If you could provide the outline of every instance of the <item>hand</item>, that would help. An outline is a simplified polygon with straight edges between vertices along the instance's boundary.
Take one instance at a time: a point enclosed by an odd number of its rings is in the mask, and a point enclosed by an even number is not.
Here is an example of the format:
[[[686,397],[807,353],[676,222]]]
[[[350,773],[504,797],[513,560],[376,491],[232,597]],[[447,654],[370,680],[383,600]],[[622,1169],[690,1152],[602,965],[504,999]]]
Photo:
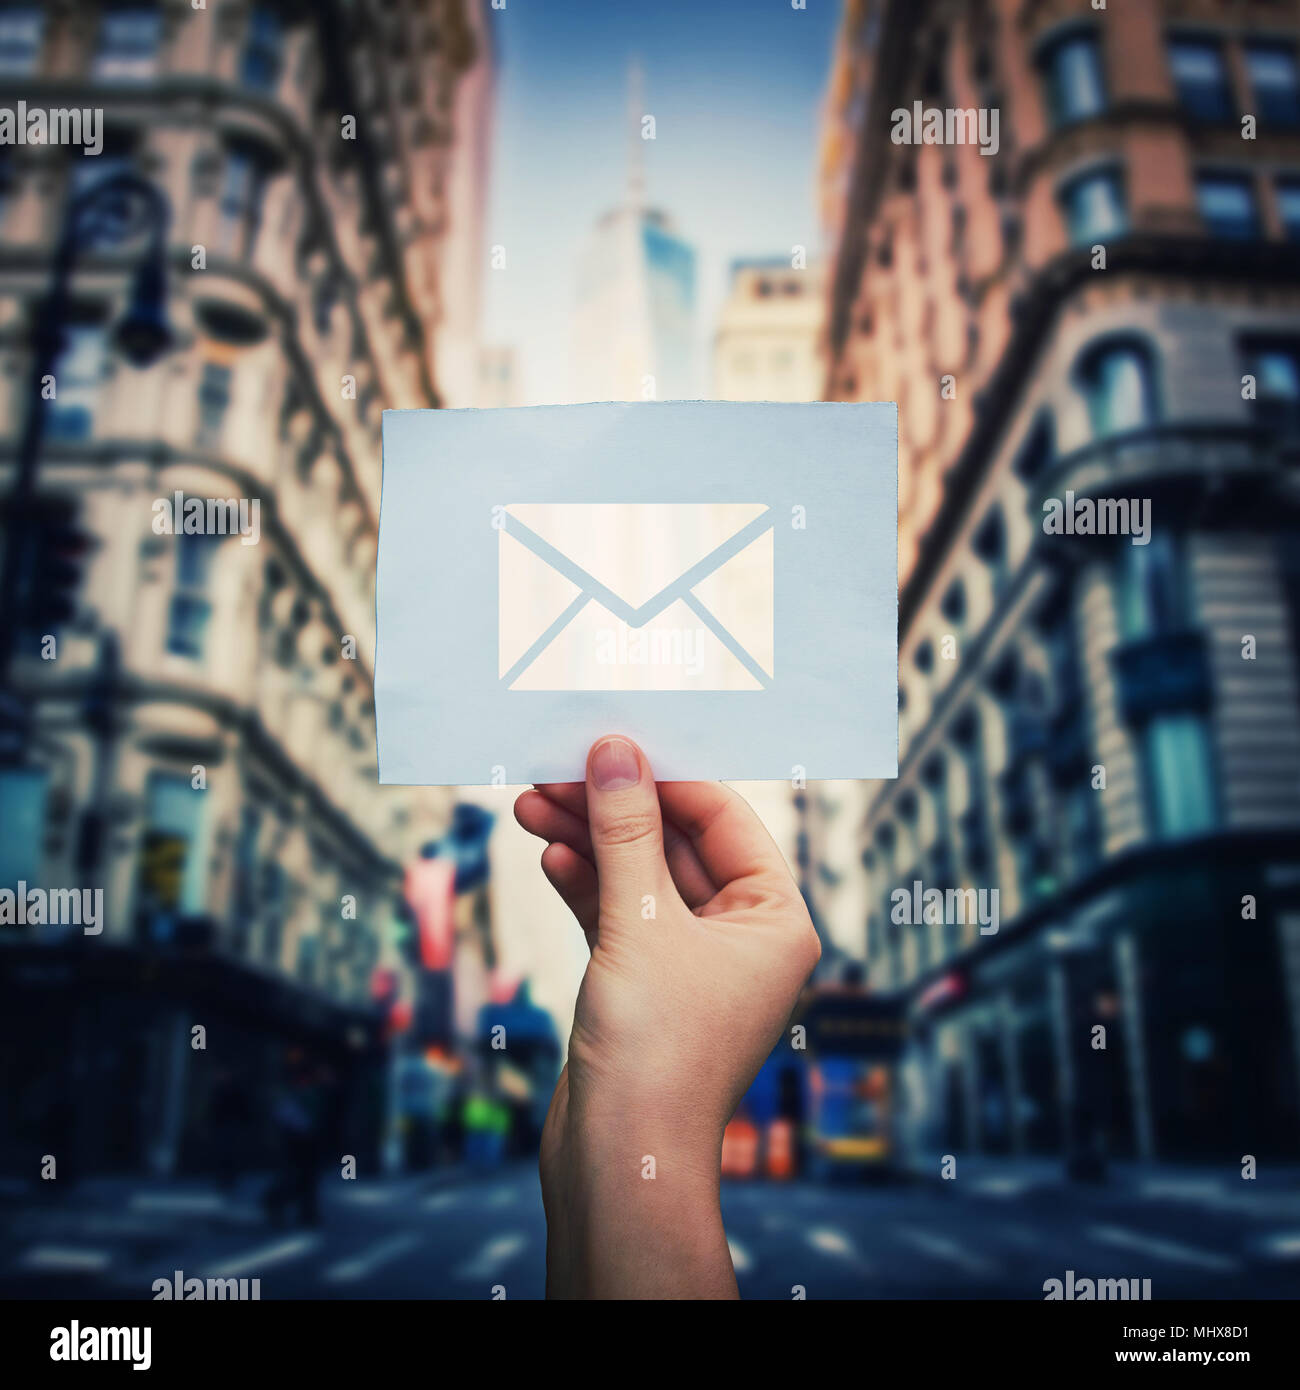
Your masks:
[[[548,1295],[585,1297],[736,1297],[736,1287],[718,1203],[722,1130],[786,1025],[803,984],[820,956],[820,942],[783,858],[757,816],[737,793],[714,783],[655,783],[643,753],[625,738],[605,738],[590,750],[586,783],[546,785],[521,794],[514,811],[522,827],[548,841],[541,867],[586,934],[592,952],[577,1000],[567,1065],[559,1080],[543,1133],[540,1171],[548,1222]]]

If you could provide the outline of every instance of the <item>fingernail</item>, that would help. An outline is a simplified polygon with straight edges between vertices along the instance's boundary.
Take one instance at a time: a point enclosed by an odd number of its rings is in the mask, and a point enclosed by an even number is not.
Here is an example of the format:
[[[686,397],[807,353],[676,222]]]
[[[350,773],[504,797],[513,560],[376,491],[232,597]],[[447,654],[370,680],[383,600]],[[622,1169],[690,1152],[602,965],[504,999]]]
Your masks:
[[[593,751],[591,762],[592,775],[595,786],[602,790],[614,790],[636,785],[640,779],[640,765],[636,750],[627,740],[612,738],[600,742]]]

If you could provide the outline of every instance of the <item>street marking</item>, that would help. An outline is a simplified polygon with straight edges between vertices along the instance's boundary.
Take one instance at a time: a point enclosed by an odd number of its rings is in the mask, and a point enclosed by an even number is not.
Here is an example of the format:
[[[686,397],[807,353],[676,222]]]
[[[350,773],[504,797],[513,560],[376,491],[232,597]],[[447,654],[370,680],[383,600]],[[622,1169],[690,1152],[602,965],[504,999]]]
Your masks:
[[[1012,1178],[996,1177],[983,1179],[974,1184],[975,1191],[998,1197],[1013,1197],[1027,1190],[1030,1184],[1023,1180]]]
[[[1197,1180],[1157,1179],[1144,1182],[1140,1188],[1142,1195],[1153,1198],[1186,1199],[1202,1200],[1223,1197],[1223,1188],[1219,1180]]]
[[[874,1269],[871,1263],[859,1254],[853,1242],[840,1231],[830,1227],[816,1227],[807,1232],[807,1241],[813,1248],[826,1255],[846,1261],[858,1272],[866,1276],[874,1276]]]
[[[921,1252],[933,1258],[953,1264],[972,1274],[985,1275],[994,1275],[1000,1272],[994,1263],[970,1252],[953,1240],[928,1231],[909,1227],[894,1227],[895,1234]]]
[[[1283,1258],[1300,1257],[1300,1232],[1277,1233],[1266,1241],[1266,1248],[1273,1254]]]
[[[110,1263],[110,1254],[105,1251],[45,1245],[32,1247],[18,1262],[21,1266],[30,1269],[98,1271],[105,1269]]]
[[[300,1235],[258,1247],[235,1256],[208,1272],[208,1277],[230,1277],[247,1270],[260,1270],[270,1265],[301,1257],[321,1244],[321,1237],[314,1235]]]
[[[421,1243],[421,1237],[406,1232],[379,1243],[366,1252],[339,1262],[329,1269],[323,1277],[333,1282],[347,1282],[364,1278],[375,1270],[406,1253]]]
[[[745,1272],[752,1268],[753,1262],[746,1248],[737,1240],[733,1238],[728,1238],[728,1245],[734,1270],[738,1274]]]
[[[346,1191],[344,1199],[354,1204],[365,1205],[387,1205],[396,1199],[397,1193],[393,1188],[374,1186],[352,1187]]]
[[[192,1193],[158,1194],[138,1193],[131,1198],[131,1209],[144,1211],[187,1212],[197,1213],[217,1211],[224,1207],[224,1199],[216,1194]]]
[[[445,1192],[432,1195],[422,1202],[423,1209],[431,1211],[438,1211],[450,1208],[459,1204],[460,1198],[456,1193]]]
[[[477,1254],[461,1264],[453,1272],[453,1277],[459,1280],[487,1279],[513,1259],[528,1243],[523,1233],[513,1232],[491,1239]]]
[[[1142,1233],[1111,1226],[1091,1227],[1087,1233],[1090,1238],[1101,1243],[1137,1250],[1168,1262],[1186,1264],[1202,1268],[1228,1272],[1240,1270],[1240,1264],[1238,1260]]]
[[[498,1208],[513,1204],[517,1196],[517,1190],[512,1186],[492,1193],[485,1204],[489,1207]]]

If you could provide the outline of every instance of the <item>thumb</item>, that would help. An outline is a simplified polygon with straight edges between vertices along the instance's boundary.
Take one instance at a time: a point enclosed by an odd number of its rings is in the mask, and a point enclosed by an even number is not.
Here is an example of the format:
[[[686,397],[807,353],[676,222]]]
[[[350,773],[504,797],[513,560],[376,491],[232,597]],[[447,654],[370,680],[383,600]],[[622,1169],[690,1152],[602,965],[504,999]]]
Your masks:
[[[587,768],[587,811],[603,910],[619,914],[640,910],[645,894],[661,894],[669,880],[665,857],[661,813],[652,773],[640,749],[626,738],[612,737],[599,740],[589,752]]]

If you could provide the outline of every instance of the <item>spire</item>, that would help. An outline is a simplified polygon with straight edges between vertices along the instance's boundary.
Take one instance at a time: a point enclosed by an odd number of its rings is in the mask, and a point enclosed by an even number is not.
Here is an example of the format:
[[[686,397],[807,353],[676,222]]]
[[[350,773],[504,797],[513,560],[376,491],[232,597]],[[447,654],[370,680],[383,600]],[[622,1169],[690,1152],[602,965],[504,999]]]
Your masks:
[[[641,132],[644,109],[643,76],[639,58],[633,57],[629,64],[628,85],[629,154],[628,167],[628,204],[635,211],[640,211],[644,204],[646,195],[644,157],[644,143]]]

